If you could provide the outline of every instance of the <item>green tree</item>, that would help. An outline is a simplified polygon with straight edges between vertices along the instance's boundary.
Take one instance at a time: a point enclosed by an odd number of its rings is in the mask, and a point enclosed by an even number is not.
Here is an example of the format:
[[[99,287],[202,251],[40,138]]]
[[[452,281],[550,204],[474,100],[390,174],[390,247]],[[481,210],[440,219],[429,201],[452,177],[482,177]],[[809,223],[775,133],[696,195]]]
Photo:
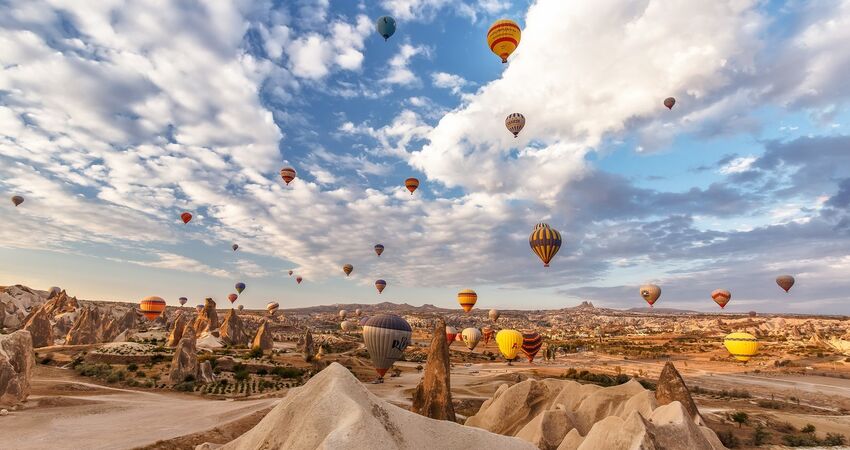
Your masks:
[[[731,419],[738,424],[738,425],[740,429],[743,424],[747,424],[749,421],[749,417],[747,413],[741,411],[737,412],[736,412],[731,415]]]

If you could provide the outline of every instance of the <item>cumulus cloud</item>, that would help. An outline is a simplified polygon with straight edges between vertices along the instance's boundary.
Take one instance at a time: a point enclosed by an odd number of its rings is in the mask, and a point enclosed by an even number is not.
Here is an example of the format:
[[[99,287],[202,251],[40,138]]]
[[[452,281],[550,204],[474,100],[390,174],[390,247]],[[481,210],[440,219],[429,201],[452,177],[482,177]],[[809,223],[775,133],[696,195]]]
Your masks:
[[[448,9],[459,16],[466,17],[475,22],[480,14],[494,14],[510,9],[510,2],[503,0],[454,1],[450,0],[382,0],[381,5],[398,19],[410,21],[432,21],[438,12],[444,9]]]
[[[416,46],[406,43],[401,45],[398,53],[390,59],[388,71],[386,75],[381,81],[388,84],[393,85],[408,86],[417,84],[421,81],[409,67],[410,61],[413,57],[420,55],[428,56],[429,52],[428,48],[423,46]]]
[[[449,89],[453,94],[457,94],[461,93],[463,88],[471,84],[469,81],[458,75],[444,72],[435,72],[431,74],[433,85],[440,88]]]

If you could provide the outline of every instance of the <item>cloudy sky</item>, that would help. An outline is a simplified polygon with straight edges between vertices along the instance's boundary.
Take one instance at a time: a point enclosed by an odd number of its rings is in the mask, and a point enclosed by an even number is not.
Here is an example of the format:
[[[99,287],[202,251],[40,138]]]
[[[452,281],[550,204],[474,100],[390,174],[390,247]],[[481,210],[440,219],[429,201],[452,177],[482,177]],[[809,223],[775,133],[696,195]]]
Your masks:
[[[239,301],[251,308],[275,299],[284,307],[334,303],[391,301],[453,306],[457,289],[469,287],[479,291],[479,307],[558,308],[589,300],[597,305],[624,308],[644,306],[636,286],[649,281],[663,286],[658,306],[716,311],[708,293],[719,287],[733,291],[728,310],[850,313],[850,45],[850,0],[796,1],[572,0],[439,0],[182,0],[0,0],[0,193],[27,198],[17,209],[6,199],[0,208],[0,284],[59,285],[81,298],[129,301],[158,294],[173,304],[184,295],[194,304],[209,295],[222,302],[238,280],[249,285]],[[505,66],[485,46],[487,25],[501,17],[516,19],[523,29],[521,45]],[[543,220],[561,231],[565,244],[546,270],[527,245],[532,226]],[[398,19],[398,32],[386,43],[374,30],[375,17],[387,14]],[[522,112],[528,123],[517,140],[503,127],[506,114]],[[794,274],[798,284],[786,295],[773,281],[780,273]],[[286,164],[298,169],[298,180],[285,187],[277,173]],[[411,175],[423,183],[412,198],[402,184]],[[372,284],[380,277],[390,284],[380,297]],[[286,272],[292,268],[306,279],[299,287]],[[671,112],[661,104],[668,95],[678,100]],[[187,226],[178,219],[183,210],[196,216]],[[356,266],[348,280],[340,269],[345,262]],[[378,241],[387,247],[380,259],[371,250]]]

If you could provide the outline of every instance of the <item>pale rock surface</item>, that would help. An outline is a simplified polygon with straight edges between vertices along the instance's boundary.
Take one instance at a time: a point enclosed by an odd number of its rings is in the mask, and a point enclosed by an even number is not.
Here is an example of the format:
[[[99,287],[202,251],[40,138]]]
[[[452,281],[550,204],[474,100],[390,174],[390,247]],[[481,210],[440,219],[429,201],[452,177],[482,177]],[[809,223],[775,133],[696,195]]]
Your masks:
[[[433,419],[456,421],[451,395],[449,348],[446,337],[446,325],[444,319],[436,319],[432,334],[432,339],[429,348],[423,376],[413,395],[411,411]]]
[[[199,349],[211,350],[223,348],[225,345],[222,339],[207,332],[201,335],[197,338],[196,345]],[[193,326],[189,323],[186,328],[190,328]]]
[[[43,304],[47,297],[22,285],[16,285],[14,286],[9,286],[0,291],[0,328],[7,328],[11,330],[17,330],[23,325],[28,313]]]
[[[245,329],[245,326],[235,309],[230,309],[227,313],[219,329],[219,336],[226,345],[233,347],[245,347],[249,344],[250,338]]]
[[[184,330],[188,323],[188,319],[184,313],[181,311],[176,314],[176,316],[173,322],[172,329],[167,339],[166,345],[169,347],[176,347],[183,335]]]
[[[202,311],[198,315],[193,325],[195,332],[198,336],[208,333],[213,334],[218,332],[219,324],[216,308],[216,302],[210,298],[206,298],[205,301],[205,305]]]
[[[32,378],[35,362],[31,335],[28,331],[19,330],[7,335],[0,335],[0,405],[7,406],[13,406],[24,401],[30,393],[30,383]]]
[[[35,348],[54,345],[53,327],[50,320],[50,316],[44,306],[36,308],[34,313],[29,316],[22,329],[30,332],[32,339],[32,343]]]
[[[220,447],[224,450],[329,449],[367,448],[371,450],[455,449],[510,450],[514,449],[535,450],[534,446],[520,439],[493,434],[486,431],[447,421],[430,419],[395,406],[370,393],[344,366],[333,363],[302,386],[294,389],[252,429],[240,437]],[[195,449],[215,448],[211,446],[199,446]]]
[[[304,361],[308,362],[312,361],[315,355],[314,344],[311,332],[307,330],[302,338],[300,338],[297,347],[297,351],[302,354]]]
[[[66,337],[65,343],[69,345],[93,344],[103,342],[104,328],[103,318],[98,308],[94,307],[86,306],[74,322]]]
[[[257,332],[253,340],[251,347],[255,349],[260,349],[264,351],[273,349],[274,343],[272,333],[269,328],[269,324],[267,320],[264,320],[258,328]]]
[[[674,401],[679,401],[688,413],[696,423],[702,424],[703,422],[696,405],[693,400],[683,379],[672,363],[667,361],[659,377],[655,393],[655,397],[659,406],[668,404]]]
[[[188,326],[184,331],[183,336],[175,349],[169,372],[169,381],[173,384],[181,383],[186,381],[187,377],[198,378],[199,370],[199,364],[196,351],[196,338],[194,329]]]
[[[210,383],[215,381],[215,377],[210,361],[207,360],[200,363],[199,368],[198,377],[198,381],[205,383]]]

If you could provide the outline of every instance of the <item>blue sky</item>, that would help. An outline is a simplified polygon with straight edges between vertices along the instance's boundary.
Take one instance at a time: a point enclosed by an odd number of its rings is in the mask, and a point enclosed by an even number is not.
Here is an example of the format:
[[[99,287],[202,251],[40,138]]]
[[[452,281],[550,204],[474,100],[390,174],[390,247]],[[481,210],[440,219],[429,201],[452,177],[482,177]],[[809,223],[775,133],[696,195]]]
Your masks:
[[[600,306],[643,307],[637,287],[646,281],[662,285],[661,306],[713,311],[709,293],[718,287],[733,291],[728,310],[849,313],[850,217],[850,145],[846,74],[850,69],[850,1],[797,2],[723,1],[701,4],[669,0],[572,2],[480,0],[280,1],[93,1],[0,1],[0,90],[0,192],[27,198],[17,209],[9,201],[0,208],[0,284],[59,285],[81,298],[132,301],[147,295],[198,302],[208,295],[222,302],[238,280],[249,285],[239,300],[250,308],[275,300],[285,307],[335,303],[392,301],[453,307],[458,289],[476,288],[480,307],[558,308],[589,300]],[[515,19],[524,30],[520,46],[505,66],[486,47],[488,24],[502,17]],[[547,270],[528,249],[527,236],[536,222],[546,221],[562,233],[565,245]],[[373,30],[376,17],[394,15],[399,29],[387,43]],[[505,115],[521,111],[528,122],[517,140],[504,127]],[[791,294],[783,293],[772,280],[785,272],[798,277]],[[277,174],[282,166],[296,167],[298,179],[285,187]],[[410,175],[423,181],[412,198],[402,183]],[[300,287],[286,274],[290,268],[306,278]],[[378,296],[372,282],[386,279],[389,287]],[[668,95],[678,99],[671,112],[661,105]],[[371,249],[379,241],[388,249],[379,259]],[[178,219],[183,210],[196,216],[187,226]],[[345,262],[356,266],[350,279],[341,274]]]

